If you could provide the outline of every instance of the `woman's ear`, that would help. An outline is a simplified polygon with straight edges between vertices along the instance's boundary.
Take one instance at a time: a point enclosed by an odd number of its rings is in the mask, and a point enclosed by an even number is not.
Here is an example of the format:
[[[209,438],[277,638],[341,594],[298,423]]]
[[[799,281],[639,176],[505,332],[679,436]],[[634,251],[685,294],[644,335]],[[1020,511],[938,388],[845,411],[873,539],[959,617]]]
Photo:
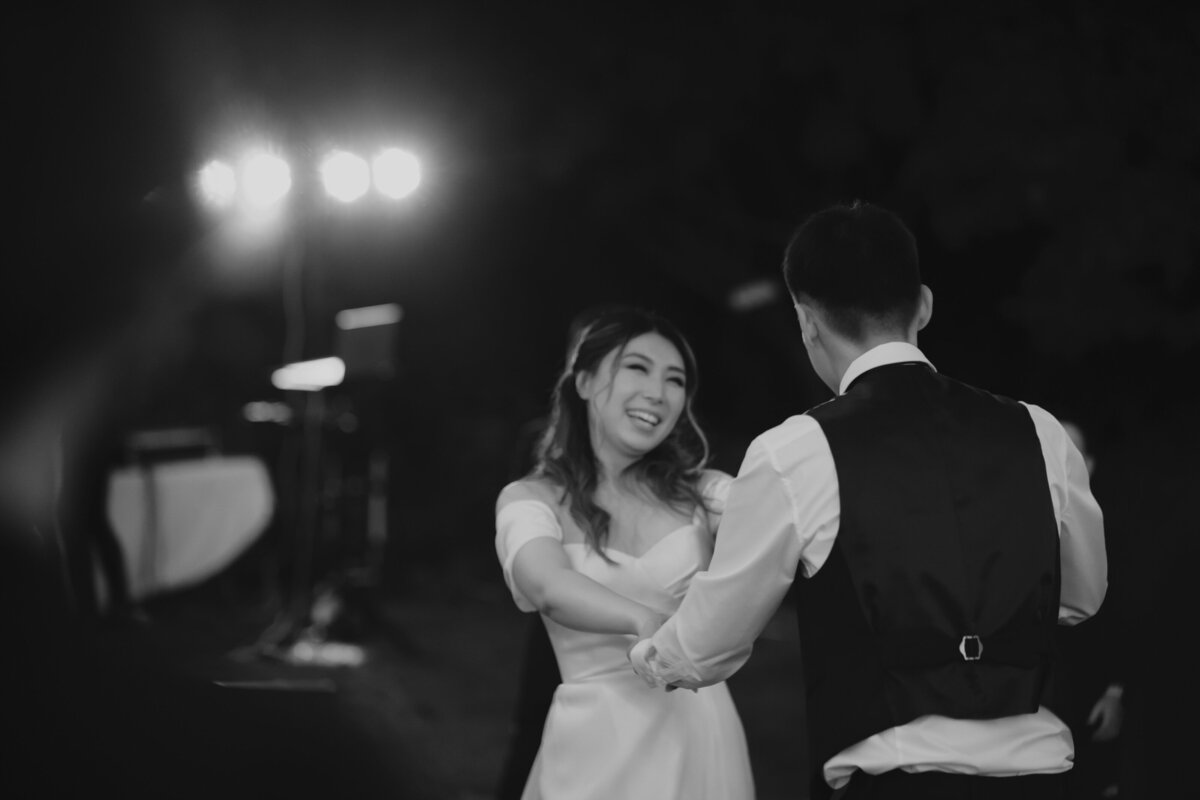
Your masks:
[[[579,371],[575,377],[575,388],[580,398],[584,400],[589,400],[592,393],[592,375],[585,371]]]

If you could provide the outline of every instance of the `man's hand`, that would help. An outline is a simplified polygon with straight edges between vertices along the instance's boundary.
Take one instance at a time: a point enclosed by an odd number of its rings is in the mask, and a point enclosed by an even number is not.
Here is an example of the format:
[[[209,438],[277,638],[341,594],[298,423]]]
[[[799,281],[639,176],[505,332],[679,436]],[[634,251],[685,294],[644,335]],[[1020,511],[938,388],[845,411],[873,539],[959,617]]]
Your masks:
[[[682,688],[697,692],[698,688],[685,681],[681,680],[668,684],[656,668],[655,661],[657,654],[651,639],[647,638],[638,641],[628,652],[628,657],[635,672],[641,678],[650,686],[656,688],[664,688],[668,693]]]
[[[628,658],[636,674],[652,687],[659,687],[663,686],[651,662],[655,654],[655,650],[651,639],[647,637],[639,640],[629,651]]]
[[[1093,741],[1104,742],[1114,740],[1120,733],[1123,717],[1122,689],[1118,686],[1110,686],[1094,705],[1088,717],[1087,723],[1094,728],[1092,735]]]

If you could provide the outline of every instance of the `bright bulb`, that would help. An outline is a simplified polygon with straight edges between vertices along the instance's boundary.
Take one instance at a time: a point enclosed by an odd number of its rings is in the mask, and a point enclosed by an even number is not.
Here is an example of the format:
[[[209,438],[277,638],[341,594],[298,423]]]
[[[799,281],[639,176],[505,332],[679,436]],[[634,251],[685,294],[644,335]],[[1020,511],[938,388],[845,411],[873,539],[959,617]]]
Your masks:
[[[344,151],[334,151],[323,161],[321,168],[321,175],[326,192],[332,197],[343,202],[352,202],[363,196],[370,187],[370,170],[366,161],[357,155]]]
[[[210,205],[218,208],[228,206],[233,200],[237,190],[237,180],[233,169],[227,164],[218,160],[213,160],[204,166],[199,173],[199,190],[204,201]]]
[[[342,330],[350,330],[394,324],[400,321],[403,316],[403,310],[399,305],[393,303],[364,307],[344,309],[336,313],[335,320],[337,327]]]
[[[373,173],[375,188],[383,195],[392,199],[400,199],[412,193],[419,185],[421,178],[419,162],[411,153],[395,148],[382,151],[374,160]]]
[[[346,370],[344,361],[336,356],[288,364],[274,371],[272,375],[272,382],[275,387],[282,390],[305,391],[316,391],[341,384],[344,379]]]
[[[276,203],[288,193],[292,184],[290,168],[284,160],[274,155],[266,153],[259,153],[249,157],[244,164],[242,177],[247,200],[254,206],[265,207]]]

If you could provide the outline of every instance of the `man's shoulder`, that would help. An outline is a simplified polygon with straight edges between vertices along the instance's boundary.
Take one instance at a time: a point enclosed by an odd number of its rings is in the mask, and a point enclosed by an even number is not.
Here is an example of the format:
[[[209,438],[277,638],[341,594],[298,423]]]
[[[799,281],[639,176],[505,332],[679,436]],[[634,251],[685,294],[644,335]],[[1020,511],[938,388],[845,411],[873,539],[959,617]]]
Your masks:
[[[811,414],[811,410],[802,414],[793,415],[777,425],[765,431],[755,438],[751,444],[751,448],[759,448],[771,451],[777,451],[815,437],[823,437],[819,423]]]
[[[850,396],[842,394],[815,405],[806,411],[802,416],[810,419],[819,426],[821,420],[845,412],[853,403]]]
[[[1024,404],[1010,396],[1000,392],[975,385],[962,380],[942,375],[939,379],[965,393],[971,394],[981,399],[986,400],[1002,405],[1014,408]]]
[[[1057,417],[1042,407],[1033,403],[1017,399],[1000,391],[981,387],[963,380],[938,373],[935,378],[960,398],[969,398],[978,407],[989,407],[994,410],[1000,410],[1014,419],[1018,417],[1032,421],[1036,432],[1041,439],[1065,434],[1061,423]]]
[[[1053,414],[1040,406],[1032,403],[1022,401],[1018,403],[1030,417],[1037,435],[1044,447],[1048,446],[1054,451],[1056,442],[1064,442],[1069,440],[1069,436],[1062,422]]]
[[[982,388],[962,381],[946,378],[946,380],[958,387],[960,391],[970,393],[996,407],[1006,408],[1011,413],[1017,413],[1031,418],[1039,434],[1061,428],[1061,423],[1053,414],[1040,406],[1033,403],[1017,399],[1004,393]]]

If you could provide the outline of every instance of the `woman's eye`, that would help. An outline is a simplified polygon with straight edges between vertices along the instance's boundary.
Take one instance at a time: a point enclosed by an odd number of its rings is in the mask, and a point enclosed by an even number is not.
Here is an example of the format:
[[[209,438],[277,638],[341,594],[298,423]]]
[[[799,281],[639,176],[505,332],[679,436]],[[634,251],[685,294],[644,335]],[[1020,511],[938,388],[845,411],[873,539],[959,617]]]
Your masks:
[[[642,364],[638,363],[631,363],[626,365],[630,369],[645,373],[648,372],[647,368]]]
[[[682,388],[686,388],[686,384],[685,380],[681,378],[676,377],[670,379],[670,382]]]

